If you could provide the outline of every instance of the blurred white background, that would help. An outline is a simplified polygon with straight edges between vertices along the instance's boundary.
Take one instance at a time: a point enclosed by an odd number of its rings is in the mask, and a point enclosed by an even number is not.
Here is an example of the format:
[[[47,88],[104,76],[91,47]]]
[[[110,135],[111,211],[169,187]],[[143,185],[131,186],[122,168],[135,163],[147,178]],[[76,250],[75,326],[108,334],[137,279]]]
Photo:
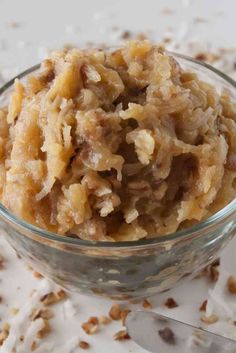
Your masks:
[[[226,47],[236,46],[235,25],[236,0],[230,0],[133,0],[47,0],[0,0],[0,69],[3,81],[42,59],[49,49],[59,48],[66,44],[85,46],[89,42],[97,43],[116,44],[120,39],[123,31],[128,30],[134,33],[142,33],[147,34],[158,43],[164,37],[172,37],[179,46],[176,50],[188,53],[189,49],[187,43],[192,42],[206,49],[224,46]]]

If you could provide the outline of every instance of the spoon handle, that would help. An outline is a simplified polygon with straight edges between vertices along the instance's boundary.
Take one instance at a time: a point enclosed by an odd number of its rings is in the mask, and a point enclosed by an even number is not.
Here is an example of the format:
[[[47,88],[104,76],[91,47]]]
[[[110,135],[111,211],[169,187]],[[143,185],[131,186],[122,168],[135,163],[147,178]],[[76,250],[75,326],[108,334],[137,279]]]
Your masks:
[[[236,353],[236,341],[207,331],[179,321],[152,312],[140,311],[133,311],[127,316],[125,324],[126,324],[127,330],[130,336],[136,343],[150,352],[155,353],[163,352],[164,353],[214,353]]]

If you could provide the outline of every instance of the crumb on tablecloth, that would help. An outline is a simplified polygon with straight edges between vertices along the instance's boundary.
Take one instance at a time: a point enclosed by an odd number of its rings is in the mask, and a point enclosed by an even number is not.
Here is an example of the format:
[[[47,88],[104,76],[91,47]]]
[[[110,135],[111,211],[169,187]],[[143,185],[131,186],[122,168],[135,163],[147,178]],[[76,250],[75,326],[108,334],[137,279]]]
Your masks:
[[[115,303],[116,304],[113,304],[109,312],[109,315],[112,320],[120,320],[121,316],[121,312],[122,310],[119,304]]]
[[[29,318],[32,320],[35,320],[39,318],[47,319],[47,320],[51,319],[54,315],[54,314],[52,310],[48,308],[44,308],[36,309],[34,308],[31,313]]]
[[[79,347],[82,349],[86,349],[90,348],[90,344],[88,342],[84,341],[80,341],[79,343]]]
[[[205,313],[206,309],[207,303],[209,301],[205,300],[204,300],[200,306],[199,309],[199,311],[204,311]]]
[[[227,286],[228,290],[231,294],[236,294],[236,277],[231,275],[228,278],[227,282]]]
[[[122,31],[121,38],[124,39],[130,39],[132,34],[131,33],[131,32],[127,30],[123,32]]]
[[[144,299],[142,305],[144,309],[152,309],[152,306],[149,300],[148,299]]]
[[[66,292],[62,289],[57,292],[50,292],[41,297],[40,300],[44,305],[50,305],[60,301],[66,298]]]
[[[9,324],[8,323],[4,323],[1,331],[0,332],[0,346],[3,345],[4,342],[7,338],[9,334],[10,328]]]
[[[82,328],[85,332],[86,333],[90,335],[96,333],[98,329],[99,321],[97,317],[90,317],[87,322],[82,323],[81,328],[82,326]]]
[[[40,332],[39,330],[37,336],[39,338],[43,338],[47,336],[51,331],[51,328],[48,320],[44,319],[42,319],[43,321],[43,326],[41,330],[40,328]]]
[[[217,282],[219,278],[219,273],[220,259],[216,259],[210,266],[209,264],[209,277],[213,282]]]
[[[39,273],[40,272],[35,271],[34,272],[34,277],[40,279],[44,277]]]
[[[170,309],[178,307],[178,305],[176,301],[172,298],[168,298],[165,302],[165,306]]]
[[[0,269],[1,271],[4,267],[4,259],[3,255],[0,254]]]
[[[130,337],[127,331],[125,330],[121,330],[116,333],[115,334],[113,338],[115,339],[113,340],[121,341],[130,339]]]
[[[219,278],[219,270],[220,264],[220,260],[219,258],[215,260],[210,264],[197,273],[197,275],[193,278],[196,279],[203,277],[207,277],[211,282],[217,282]]]

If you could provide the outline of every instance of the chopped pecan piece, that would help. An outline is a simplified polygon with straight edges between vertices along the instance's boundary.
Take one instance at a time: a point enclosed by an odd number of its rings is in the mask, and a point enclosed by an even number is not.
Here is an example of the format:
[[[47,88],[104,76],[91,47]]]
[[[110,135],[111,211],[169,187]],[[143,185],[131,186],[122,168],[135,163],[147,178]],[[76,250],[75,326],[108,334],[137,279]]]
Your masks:
[[[79,347],[82,349],[86,349],[90,348],[90,344],[88,342],[84,341],[80,341],[79,343]]]
[[[31,348],[32,353],[38,346],[36,342],[37,341],[33,341],[31,347]]]
[[[93,334],[97,331],[98,327],[99,321],[97,317],[90,317],[87,322],[82,323],[81,327],[82,327],[83,330],[88,334]]]
[[[45,305],[49,305],[53,304],[62,300],[66,297],[66,294],[64,290],[62,289],[57,292],[50,292],[41,297],[40,301]]]
[[[148,309],[152,309],[152,306],[150,302],[146,299],[144,299],[142,304],[143,308]]]
[[[130,337],[127,331],[125,330],[121,330],[117,332],[114,336],[114,340],[118,340],[121,341],[130,339]]]
[[[89,318],[88,322],[94,325],[97,325],[99,322],[98,318],[94,316],[93,316]]]
[[[121,318],[121,314],[122,310],[119,304],[113,304],[109,312],[109,316],[110,316],[112,320],[120,320]]]
[[[165,303],[165,306],[169,308],[170,309],[178,307],[178,305],[174,299],[172,298],[168,298]]]
[[[0,253],[0,270],[4,268],[4,258]]]
[[[42,318],[48,320],[52,318],[54,316],[53,311],[48,308],[43,308],[39,309],[33,309],[31,314],[30,317],[30,318],[32,321],[38,319],[38,318]]]
[[[50,332],[51,330],[50,325],[48,321],[48,320],[43,319],[44,325],[42,329],[38,332],[37,337],[41,339],[42,338],[46,337]]]
[[[40,279],[44,277],[39,273],[40,272],[35,271],[34,272],[34,277]]]
[[[82,327],[83,330],[88,334],[94,334],[97,330],[98,329],[98,325],[94,325],[90,323],[86,322],[84,323],[83,323],[81,327]]]
[[[199,310],[202,311],[206,312],[204,311],[206,311],[207,301],[208,300],[204,300],[200,306]]]
[[[210,278],[213,282],[217,282],[219,277],[219,271],[218,269],[219,265],[215,265],[214,262],[211,266],[210,264]]]
[[[4,342],[7,338],[9,334],[10,327],[8,323],[5,323],[3,326],[2,331],[0,331],[0,346],[2,346]]]
[[[228,291],[232,294],[236,294],[236,277],[231,275],[231,277],[230,275],[227,281],[227,285]]]

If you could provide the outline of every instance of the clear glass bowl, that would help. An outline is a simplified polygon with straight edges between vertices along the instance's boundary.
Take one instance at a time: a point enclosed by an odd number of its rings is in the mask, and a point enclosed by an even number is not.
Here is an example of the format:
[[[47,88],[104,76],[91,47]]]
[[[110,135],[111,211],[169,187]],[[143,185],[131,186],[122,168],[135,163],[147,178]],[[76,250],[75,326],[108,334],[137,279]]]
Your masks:
[[[205,221],[189,229],[165,236],[133,242],[106,243],[102,242],[90,242],[62,236],[45,231],[23,221],[9,212],[4,206],[0,204],[0,226],[5,229],[7,238],[18,254],[35,269],[47,277],[52,279],[67,289],[74,290],[88,294],[97,294],[107,296],[116,299],[126,299],[146,297],[170,289],[182,278],[189,278],[194,275],[218,256],[223,247],[228,243],[235,233],[236,223],[236,199],[226,207]],[[227,89],[234,100],[236,93],[236,83],[231,79],[222,73],[208,65],[178,54],[172,54],[184,68],[196,73],[204,80],[211,83],[220,91]],[[12,90],[14,80],[12,80],[0,89],[0,105],[9,100],[9,94]],[[38,70],[38,65],[18,75],[18,78],[24,79],[28,74]]]

